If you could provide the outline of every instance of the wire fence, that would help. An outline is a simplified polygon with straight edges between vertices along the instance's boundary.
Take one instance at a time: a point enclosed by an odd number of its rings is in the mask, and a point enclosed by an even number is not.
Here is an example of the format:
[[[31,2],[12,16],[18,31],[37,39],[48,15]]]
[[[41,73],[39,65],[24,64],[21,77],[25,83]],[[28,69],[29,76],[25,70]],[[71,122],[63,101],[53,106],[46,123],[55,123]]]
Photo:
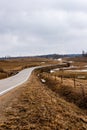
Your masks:
[[[82,93],[82,97],[85,98],[87,94],[87,87],[86,86],[87,86],[87,82],[84,82],[87,81],[86,79],[84,79],[84,76],[80,75],[76,77],[76,76],[74,76],[72,77],[72,76],[65,77],[65,75],[62,73],[61,75],[58,75],[53,73],[52,75],[51,73],[46,73],[46,72],[43,72],[42,75],[43,75],[43,78],[47,78],[47,79],[50,78],[51,76],[53,76],[55,81],[57,81],[59,79],[60,79],[59,82],[61,85],[64,85],[65,84],[65,81],[68,85],[71,85],[72,84],[72,85],[74,88],[80,89],[81,93]],[[70,80],[71,81],[71,84],[70,83],[68,83],[68,80]],[[82,76],[82,79],[81,79]],[[79,85],[78,84],[79,84]],[[79,86],[79,87],[78,87]]]
[[[80,88],[82,93],[82,97],[85,98],[87,93],[87,83],[85,81],[87,80],[83,80],[82,78],[82,80],[78,78],[75,77],[71,78],[73,77],[69,77],[67,78],[63,77],[63,75],[59,76],[58,78],[60,78],[60,81],[61,85],[64,84],[65,80],[66,82],[68,78],[69,79],[72,81],[74,89],[75,88],[77,88],[79,82],[79,86]],[[56,75],[54,76],[56,77]],[[55,78],[55,79],[56,79],[56,78]]]

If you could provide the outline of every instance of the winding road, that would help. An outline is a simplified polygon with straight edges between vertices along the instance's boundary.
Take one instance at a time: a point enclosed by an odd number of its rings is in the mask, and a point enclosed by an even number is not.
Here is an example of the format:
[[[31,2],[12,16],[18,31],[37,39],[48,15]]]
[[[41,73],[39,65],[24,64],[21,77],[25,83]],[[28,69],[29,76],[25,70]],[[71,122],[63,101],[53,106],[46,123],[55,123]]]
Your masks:
[[[32,72],[36,67],[31,67],[33,68],[28,68],[21,71],[17,74],[8,78],[0,80],[0,96],[6,93],[12,89],[22,84],[27,81],[30,76]]]

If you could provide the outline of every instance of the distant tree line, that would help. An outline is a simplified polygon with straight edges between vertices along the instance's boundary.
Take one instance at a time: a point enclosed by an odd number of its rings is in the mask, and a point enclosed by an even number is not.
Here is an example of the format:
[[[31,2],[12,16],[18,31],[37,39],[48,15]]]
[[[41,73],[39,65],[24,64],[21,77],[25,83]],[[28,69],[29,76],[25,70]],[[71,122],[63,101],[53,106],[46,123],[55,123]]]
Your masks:
[[[86,53],[83,49],[82,54],[82,56],[87,57],[87,51]]]

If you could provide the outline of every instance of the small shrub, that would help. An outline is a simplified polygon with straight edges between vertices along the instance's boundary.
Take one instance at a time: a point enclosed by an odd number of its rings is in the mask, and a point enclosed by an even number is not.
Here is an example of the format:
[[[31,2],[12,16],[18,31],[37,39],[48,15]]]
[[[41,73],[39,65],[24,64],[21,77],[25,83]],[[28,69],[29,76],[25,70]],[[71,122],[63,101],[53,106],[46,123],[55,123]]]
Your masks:
[[[0,68],[0,72],[3,73],[4,71],[4,69],[2,68]]]

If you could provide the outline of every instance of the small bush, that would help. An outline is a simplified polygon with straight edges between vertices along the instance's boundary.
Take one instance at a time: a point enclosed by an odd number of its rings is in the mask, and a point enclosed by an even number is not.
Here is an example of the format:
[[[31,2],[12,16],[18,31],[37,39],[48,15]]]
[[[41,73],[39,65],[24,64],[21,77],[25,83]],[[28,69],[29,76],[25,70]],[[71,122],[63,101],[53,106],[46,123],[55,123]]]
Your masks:
[[[4,69],[2,68],[0,68],[0,72],[3,73],[4,73]]]

